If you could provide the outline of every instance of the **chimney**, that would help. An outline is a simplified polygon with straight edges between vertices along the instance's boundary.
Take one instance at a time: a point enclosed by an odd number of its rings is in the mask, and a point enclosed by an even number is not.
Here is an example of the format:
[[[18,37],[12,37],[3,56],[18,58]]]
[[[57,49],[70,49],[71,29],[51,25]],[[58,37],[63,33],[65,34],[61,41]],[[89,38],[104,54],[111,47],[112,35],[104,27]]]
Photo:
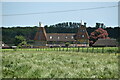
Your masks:
[[[40,21],[39,23],[39,27],[44,27],[44,26]]]
[[[81,21],[81,25],[84,25],[84,23],[82,19]]]

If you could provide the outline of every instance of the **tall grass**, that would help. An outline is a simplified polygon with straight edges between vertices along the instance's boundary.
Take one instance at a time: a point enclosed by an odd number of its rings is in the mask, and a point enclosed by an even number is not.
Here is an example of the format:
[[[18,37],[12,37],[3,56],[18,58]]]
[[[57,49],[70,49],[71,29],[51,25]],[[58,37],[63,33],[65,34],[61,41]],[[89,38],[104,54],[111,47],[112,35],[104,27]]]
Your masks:
[[[20,78],[118,78],[118,55],[110,54],[101,54],[87,53],[87,54],[79,52],[75,52],[69,51],[70,52],[62,51],[25,51],[16,51],[10,50],[12,51],[3,52],[2,63],[2,77],[5,78],[15,78],[13,77]]]

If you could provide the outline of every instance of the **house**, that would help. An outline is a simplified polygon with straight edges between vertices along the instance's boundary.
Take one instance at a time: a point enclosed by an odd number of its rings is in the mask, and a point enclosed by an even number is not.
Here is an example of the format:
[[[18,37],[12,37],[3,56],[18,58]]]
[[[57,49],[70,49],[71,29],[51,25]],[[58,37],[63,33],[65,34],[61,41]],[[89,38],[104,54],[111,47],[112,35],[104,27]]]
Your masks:
[[[116,40],[117,39],[99,39],[92,45],[95,47],[114,47],[118,46],[118,44]]]
[[[86,28],[86,23],[83,23],[83,21],[81,21],[81,24],[79,28],[78,29],[77,33],[46,33],[46,31],[43,25],[44,24],[39,23],[39,27],[40,26],[36,34],[34,39],[35,43],[34,46],[38,47],[41,46],[46,46],[53,47],[57,46],[61,47],[65,46],[66,43],[70,43],[69,47],[70,46],[75,46],[73,47],[80,46],[89,46],[89,38]]]

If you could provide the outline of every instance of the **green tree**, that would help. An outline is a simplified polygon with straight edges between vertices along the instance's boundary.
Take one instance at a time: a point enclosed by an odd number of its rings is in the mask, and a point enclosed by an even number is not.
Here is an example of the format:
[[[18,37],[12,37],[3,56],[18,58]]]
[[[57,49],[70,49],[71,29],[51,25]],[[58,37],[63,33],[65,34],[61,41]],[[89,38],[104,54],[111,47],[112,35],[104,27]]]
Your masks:
[[[20,43],[25,42],[26,42],[26,39],[22,36],[15,36],[15,44],[17,47]]]
[[[28,44],[27,43],[26,41],[22,41],[22,42],[18,44],[18,48],[27,47],[31,46]]]

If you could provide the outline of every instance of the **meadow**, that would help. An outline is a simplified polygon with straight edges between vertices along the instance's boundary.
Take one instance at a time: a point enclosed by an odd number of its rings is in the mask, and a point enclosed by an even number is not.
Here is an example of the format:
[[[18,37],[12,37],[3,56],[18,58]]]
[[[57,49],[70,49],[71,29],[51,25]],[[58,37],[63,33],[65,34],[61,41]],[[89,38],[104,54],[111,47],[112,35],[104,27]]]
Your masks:
[[[73,51],[66,48],[65,47],[63,51],[57,51],[60,48],[56,48],[56,51],[54,49],[53,51],[48,48],[49,49],[43,50],[45,49],[19,49],[15,50],[9,49],[3,50],[2,57],[2,78],[118,78],[119,71],[118,70],[118,56],[120,55],[116,54],[112,53],[113,54],[105,53],[92,53],[88,52],[88,53]],[[76,50],[78,50],[77,48]]]

